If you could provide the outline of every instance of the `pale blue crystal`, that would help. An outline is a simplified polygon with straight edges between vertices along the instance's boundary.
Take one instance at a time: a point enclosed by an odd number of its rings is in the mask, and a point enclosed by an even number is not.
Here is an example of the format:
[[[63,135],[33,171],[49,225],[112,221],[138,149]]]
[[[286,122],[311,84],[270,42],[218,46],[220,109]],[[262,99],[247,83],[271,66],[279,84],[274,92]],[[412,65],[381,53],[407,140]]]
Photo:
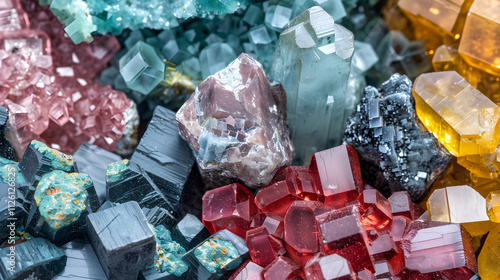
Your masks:
[[[250,25],[254,25],[262,22],[264,18],[264,13],[262,9],[255,5],[252,5],[248,7],[242,20]]]
[[[334,24],[333,18],[320,7],[317,6],[309,9],[292,20],[284,29],[280,36],[271,71],[272,78],[282,84],[287,94],[287,106],[288,120],[295,148],[297,161],[303,161],[310,157],[313,152],[321,150],[340,144],[345,126],[345,111],[348,76],[349,78],[351,57],[353,53],[353,36],[351,32],[338,24]]]
[[[347,15],[346,11],[342,2],[342,0],[295,0],[293,4],[292,11],[292,16],[295,17],[307,9],[315,6],[319,6],[324,9],[327,13],[331,15],[335,21],[337,21],[343,18]]]
[[[286,25],[290,21],[292,13],[292,9],[290,8],[279,5],[274,5],[269,7],[266,11],[265,18],[265,23],[269,28],[273,29],[278,32],[281,32],[282,30]]]
[[[231,62],[236,59],[236,55],[233,50],[228,44],[224,43],[215,43],[217,44],[210,45],[206,47],[200,52],[199,59],[201,66],[201,70],[203,78],[210,76],[223,69]]]

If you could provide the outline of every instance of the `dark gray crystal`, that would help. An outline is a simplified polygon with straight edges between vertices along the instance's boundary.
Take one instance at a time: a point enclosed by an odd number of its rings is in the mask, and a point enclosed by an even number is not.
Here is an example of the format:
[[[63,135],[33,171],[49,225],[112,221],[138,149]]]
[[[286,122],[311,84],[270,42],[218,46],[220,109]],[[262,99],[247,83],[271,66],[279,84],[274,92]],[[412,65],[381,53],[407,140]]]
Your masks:
[[[162,208],[155,206],[157,207],[151,208],[153,209],[143,208],[142,210],[147,219],[149,224],[153,225],[155,227],[159,225],[162,225],[166,227],[164,228],[170,229],[176,224],[177,220],[170,212]]]
[[[443,172],[451,159],[450,155],[435,139],[429,132],[420,128],[418,119],[415,114],[413,98],[411,94],[412,83],[405,75],[394,74],[389,80],[382,84],[380,90],[370,86],[365,88],[362,100],[355,113],[349,118],[344,140],[358,152],[363,178],[367,183],[381,191],[388,197],[394,192],[398,191],[407,190],[414,201],[419,199],[436,178]]]
[[[66,264],[67,258],[63,250],[57,247],[45,238],[35,238],[16,245],[11,247],[9,246],[0,250],[0,279],[5,280],[28,279],[50,279],[63,270]],[[13,263],[9,263],[12,259]]]
[[[104,202],[106,198],[106,167],[112,163],[121,160],[120,156],[89,143],[83,143],[74,154],[73,156],[78,165],[78,169],[80,173],[88,174],[92,178],[100,203]]]
[[[67,257],[67,261],[65,269],[59,274],[51,280],[71,280],[76,279],[85,280],[106,279],[106,276],[88,239],[76,239],[60,247],[64,250]]]
[[[109,279],[132,280],[137,280],[140,270],[153,263],[156,249],[156,242],[154,234],[148,225],[147,220],[137,202],[131,201],[102,211],[91,214],[87,217],[88,231],[88,235],[91,243],[105,273]]]
[[[168,200],[174,209],[179,209],[179,204],[184,191],[188,191],[194,204],[201,205],[201,198],[203,194],[203,184],[191,150],[187,142],[180,137],[174,112],[161,106],[157,106],[154,111],[152,119],[149,124],[147,129],[131,159],[131,164],[136,164],[142,167]],[[199,198],[193,191],[199,189],[200,193]]]
[[[0,157],[2,157],[11,160],[16,160],[15,152],[9,140],[5,138],[5,131],[7,124],[8,116],[8,112],[7,108],[0,106]]]
[[[172,239],[179,243],[183,247],[187,250],[190,250],[200,243],[204,240],[210,237],[210,234],[206,228],[202,223],[195,215],[187,214],[172,230]]]

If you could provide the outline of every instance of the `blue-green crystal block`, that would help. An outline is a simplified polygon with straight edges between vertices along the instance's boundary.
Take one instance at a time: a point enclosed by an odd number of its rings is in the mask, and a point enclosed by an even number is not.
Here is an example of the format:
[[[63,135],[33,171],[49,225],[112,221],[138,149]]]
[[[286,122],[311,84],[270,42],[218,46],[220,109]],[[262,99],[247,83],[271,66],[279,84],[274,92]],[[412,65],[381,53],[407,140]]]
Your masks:
[[[175,115],[173,111],[157,105],[154,111],[153,116],[130,161],[131,164],[135,164],[142,167],[172,206],[173,209],[178,209],[196,211],[201,213],[201,200],[203,195],[204,185],[198,170],[192,151],[187,142],[180,137]],[[156,205],[140,205],[144,207],[152,208]]]
[[[65,26],[65,31],[73,42],[73,43],[78,44],[82,42],[92,42],[93,40],[91,33],[97,30],[97,28],[93,23],[89,8],[85,0],[53,0],[50,4],[50,8],[54,14]]]
[[[100,205],[91,179],[87,174],[73,173],[67,173],[57,170],[55,170],[42,177],[37,187],[29,214],[26,227],[28,232],[35,236],[39,236],[47,238],[57,245],[61,245],[75,238],[85,234],[86,216],[90,213],[97,211]]]
[[[133,280],[137,279],[140,271],[154,262],[156,247],[156,242],[154,234],[148,224],[146,219],[137,202],[131,201],[108,209],[91,214],[87,217],[88,235],[95,252],[108,279]]]
[[[264,18],[264,13],[262,9],[256,5],[250,5],[246,10],[245,14],[242,19],[242,20],[250,25],[254,25],[262,22]]]
[[[161,273],[167,272],[176,276],[179,277],[186,273],[188,270],[188,265],[182,260],[182,256],[187,252],[181,245],[176,242],[172,240],[171,234],[162,224],[153,228],[153,232],[155,233],[156,243],[156,252],[154,264],[147,268],[153,269]]]
[[[14,160],[16,159],[15,152],[9,140],[5,138],[5,130],[7,125],[8,115],[8,111],[6,107],[0,106],[0,157],[5,158],[10,160]]]
[[[209,238],[210,234],[206,228],[202,223],[195,215],[187,214],[176,226],[172,229],[172,233],[173,239],[181,244],[185,249],[190,250],[199,244],[205,239]]]
[[[65,269],[60,273],[55,276],[52,280],[67,280],[80,279],[84,280],[97,279],[106,279],[106,276],[88,239],[82,239],[76,239],[61,246],[60,248],[63,249],[67,257],[67,261]]]
[[[225,68],[230,63],[237,58],[237,57],[233,49],[226,43],[218,43],[207,46],[200,53],[199,58],[201,67],[202,77],[204,79],[209,76],[214,74],[219,71]]]
[[[138,41],[119,61],[120,73],[128,87],[131,89],[146,95],[149,93],[164,79],[165,67],[164,59],[154,47],[142,41]]]
[[[274,5],[269,7],[268,7],[265,14],[265,24],[270,28],[278,32],[281,32],[283,28],[284,27],[288,24],[291,18],[292,14],[292,10],[291,8],[280,5]]]
[[[272,47],[276,45],[277,37],[276,32],[268,28],[263,24],[250,28],[249,35],[250,41],[253,45],[253,49],[259,58],[259,62],[263,65],[264,69],[269,69],[272,64],[274,52],[275,49]]]
[[[347,14],[343,4],[342,0],[295,0],[293,4],[292,11],[292,16],[295,17],[304,11],[312,7],[317,6],[321,7],[325,11],[332,16],[335,21],[338,21],[346,16]]]
[[[127,159],[108,165],[106,174],[107,200],[116,203],[124,203],[130,201],[137,201],[141,207],[151,208],[160,207],[167,210],[174,220],[175,213],[171,204],[144,169],[143,169],[137,165],[130,163]]]
[[[109,164],[121,160],[120,156],[89,143],[82,143],[73,156],[78,165],[78,169],[80,173],[87,174],[91,177],[100,203],[104,202],[106,198],[106,169]]]
[[[171,40],[167,43],[164,46],[161,51],[165,58],[169,61],[175,64],[179,64],[183,61],[189,58],[192,54],[189,53],[187,49],[188,49],[189,43],[183,38],[182,38],[175,40]]]
[[[6,247],[0,250],[0,279],[5,280],[30,279],[51,279],[65,268],[67,258],[63,250],[57,247],[45,238],[35,238],[13,246]],[[11,256],[14,255],[14,259],[11,263]]]
[[[0,240],[5,240],[13,230],[18,229],[25,224],[28,214],[28,210],[25,208],[31,203],[25,199],[21,189],[27,187],[23,177],[19,170],[16,162],[0,157]]]
[[[223,230],[214,234],[196,247],[187,252],[183,257],[183,260],[190,266],[190,270],[194,277],[193,279],[204,280],[226,279],[237,267],[249,258],[249,251],[243,239],[239,237],[227,230]]]
[[[307,161],[313,153],[340,144],[345,126],[345,113],[347,85],[350,69],[351,57],[353,53],[353,35],[350,31],[335,23],[332,17],[320,7],[316,6],[307,10],[292,20],[284,29],[280,36],[273,63],[271,73],[272,79],[281,83],[287,94],[287,108],[288,122],[291,132],[291,137],[295,147],[297,163]]]

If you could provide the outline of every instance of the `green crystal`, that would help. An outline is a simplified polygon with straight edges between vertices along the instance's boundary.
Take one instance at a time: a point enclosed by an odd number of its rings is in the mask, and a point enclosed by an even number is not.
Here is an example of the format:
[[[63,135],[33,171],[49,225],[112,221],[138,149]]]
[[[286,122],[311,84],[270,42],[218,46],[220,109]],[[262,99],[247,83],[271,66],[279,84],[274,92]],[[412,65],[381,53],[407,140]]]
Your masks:
[[[222,240],[218,238],[210,238],[201,245],[196,248],[194,252],[195,256],[202,265],[211,273],[215,273],[237,258],[238,258],[240,254],[237,249],[233,246],[231,242]]]
[[[42,142],[34,140],[29,144],[32,146],[43,155],[50,159],[53,167],[58,170],[67,171],[72,171],[75,163],[73,157],[60,152],[56,150],[50,148]]]
[[[334,22],[333,18],[320,7],[311,8],[292,20],[284,29],[280,36],[271,71],[271,77],[282,84],[287,94],[287,112],[291,135],[295,147],[297,163],[307,161],[313,153],[340,144],[345,126],[347,83],[350,71],[350,64],[353,51],[353,34],[348,30]]]
[[[85,189],[93,185],[91,178],[87,174],[73,173],[67,173],[59,170],[55,170],[43,176],[38,185],[34,196],[36,203],[39,208],[40,214],[52,229],[58,229],[66,226],[77,220],[86,208],[85,203],[87,196]]]
[[[182,257],[187,251],[178,243],[172,240],[170,231],[166,229],[162,224],[153,228],[152,229],[155,235],[157,245],[157,249],[155,257],[155,261],[153,265],[146,268],[152,268],[156,269],[160,273],[167,271],[175,276],[179,277],[187,271],[188,267],[186,263],[182,261]]]

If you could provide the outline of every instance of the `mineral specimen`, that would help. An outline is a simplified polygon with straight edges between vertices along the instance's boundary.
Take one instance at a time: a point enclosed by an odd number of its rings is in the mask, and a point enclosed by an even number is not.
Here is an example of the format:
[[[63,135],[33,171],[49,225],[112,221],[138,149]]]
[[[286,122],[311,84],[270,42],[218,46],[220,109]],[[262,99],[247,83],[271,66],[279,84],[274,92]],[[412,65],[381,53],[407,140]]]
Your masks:
[[[479,276],[484,280],[494,280],[500,278],[500,268],[497,264],[499,263],[500,259],[500,253],[498,245],[500,241],[500,225],[498,225],[492,229],[485,241],[484,245],[479,255],[478,260]]]
[[[208,280],[224,279],[249,258],[249,252],[244,240],[227,230],[223,230],[216,233],[188,252],[182,258],[184,262],[188,263],[193,274],[191,279]]]
[[[80,173],[87,174],[91,177],[94,187],[96,190],[100,203],[104,202],[106,198],[106,169],[108,165],[121,159],[118,155],[114,154],[99,147],[88,143],[83,143],[74,154],[73,157],[78,166],[78,170]]]
[[[7,108],[0,106],[0,157],[11,160],[15,160],[16,156],[11,144],[9,140],[5,138],[5,130],[7,125],[8,117],[8,112]]]
[[[251,192],[240,184],[235,183],[212,190],[207,191],[203,197],[203,214],[202,219],[203,223],[211,234],[213,234],[223,229],[227,229],[238,236],[244,238],[254,217],[257,213],[257,208],[254,202],[254,197]]]
[[[6,247],[0,250],[0,278],[4,280],[27,279],[50,279],[63,270],[66,264],[67,258],[63,250],[57,247],[44,238],[36,238],[16,245]]]
[[[280,36],[278,46],[275,53],[271,74],[272,79],[281,83],[287,94],[287,110],[291,135],[297,155],[296,159],[301,162],[306,162],[316,151],[340,144],[344,127],[345,107],[349,107],[346,102],[347,82],[349,74],[351,57],[353,53],[353,36],[350,31],[335,23],[332,17],[320,7],[315,6],[302,13],[285,26]]]
[[[206,239],[210,236],[210,234],[203,224],[197,217],[190,214],[187,214],[178,222],[172,230],[172,235],[173,239],[179,243],[183,247],[187,250],[190,250],[196,246],[201,242]]]
[[[436,178],[443,172],[451,157],[428,132],[422,132],[415,116],[412,97],[410,93],[411,87],[411,81],[405,76],[394,74],[389,80],[382,84],[380,91],[370,86],[365,88],[364,96],[358,110],[349,118],[347,128],[345,132],[345,141],[357,151],[360,157],[361,169],[363,176],[367,183],[389,196],[393,192],[407,190],[413,200],[419,199]]]
[[[262,226],[247,231],[245,242],[249,250],[252,261],[261,266],[264,267],[268,265],[276,259],[280,255],[282,255],[286,252],[281,241],[281,240],[271,235],[270,234],[266,227]]]
[[[264,269],[262,273],[264,280],[283,280],[294,279],[300,275],[301,271],[301,267],[288,257],[280,256]]]
[[[176,242],[172,240],[170,232],[162,225],[152,228],[155,235],[156,243],[156,252],[154,264],[153,263],[152,268],[161,273],[166,272],[175,276],[179,277],[187,272],[188,268],[187,264],[183,262],[181,258],[186,252],[186,250]]]
[[[262,274],[263,268],[260,266],[250,261],[248,261],[240,265],[240,266],[232,275],[229,279],[230,280],[263,280],[263,278]]]
[[[218,186],[237,181],[241,181],[248,187],[254,187],[268,184],[279,167],[290,163],[293,156],[293,147],[288,136],[288,128],[286,124],[285,99],[283,89],[279,84],[270,85],[259,63],[246,54],[242,54],[226,68],[209,77],[197,87],[195,92],[176,114],[181,136],[188,141],[194,151],[205,182]]]
[[[179,209],[179,211],[184,213],[189,212],[197,215],[201,215],[201,202],[204,190],[204,186],[199,174],[195,159],[189,146],[179,135],[179,133],[174,112],[158,105],[153,112],[153,116],[146,131],[131,158],[130,163],[141,166],[168,200],[174,209]]]
[[[487,213],[491,221],[498,223],[500,223],[500,190],[496,191],[490,192],[486,199]]]
[[[139,206],[136,202],[127,202],[117,206],[91,214],[87,216],[88,234],[90,241],[106,275],[110,279],[129,279],[137,280],[140,270],[153,263],[156,249],[156,243],[154,234],[149,227],[145,218]]]
[[[349,262],[344,258],[336,254],[325,256],[321,253],[317,253],[313,258],[309,260],[307,264],[304,268],[305,275],[307,280],[338,280],[342,279],[349,280],[353,280],[357,279],[356,274]]]
[[[106,276],[90,243],[89,240],[85,238],[86,239],[76,239],[61,246],[67,258],[66,266],[63,271],[55,276],[52,280],[69,280],[77,278],[86,279],[105,279]]]

